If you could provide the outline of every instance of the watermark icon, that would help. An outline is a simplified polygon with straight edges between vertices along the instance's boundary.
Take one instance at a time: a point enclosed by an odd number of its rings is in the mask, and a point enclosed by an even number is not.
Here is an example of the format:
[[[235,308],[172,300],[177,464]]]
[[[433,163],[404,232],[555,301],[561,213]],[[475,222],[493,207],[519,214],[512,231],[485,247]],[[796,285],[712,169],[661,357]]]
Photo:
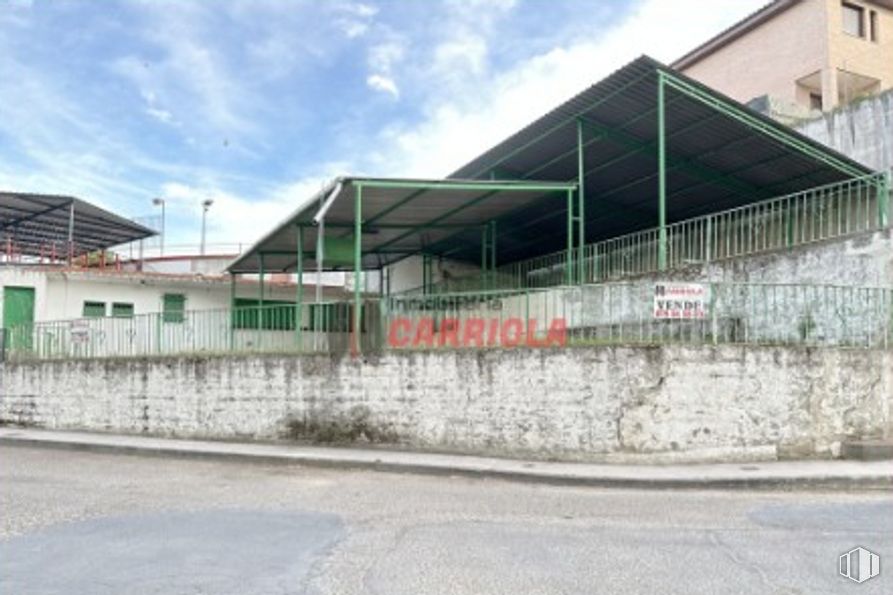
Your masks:
[[[839,574],[858,583],[864,582],[876,576],[880,573],[880,559],[878,555],[860,546],[853,549],[839,556]]]
[[[567,326],[564,318],[553,318],[547,329],[537,329],[537,321],[533,319],[525,321],[520,318],[480,318],[474,317],[462,319],[455,318],[435,319],[431,317],[417,318],[397,317],[391,321],[388,334],[388,343],[391,348],[424,347],[514,347],[521,346],[532,347],[565,346],[567,341]]]

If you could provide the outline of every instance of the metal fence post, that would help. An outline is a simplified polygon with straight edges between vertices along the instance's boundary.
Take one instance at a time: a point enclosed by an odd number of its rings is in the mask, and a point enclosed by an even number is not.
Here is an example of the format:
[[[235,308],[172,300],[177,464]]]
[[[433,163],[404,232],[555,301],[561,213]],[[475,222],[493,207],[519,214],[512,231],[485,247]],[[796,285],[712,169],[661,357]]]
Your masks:
[[[878,207],[879,227],[882,228],[886,227],[888,223],[888,211],[891,198],[891,172],[887,171],[882,175],[878,185]]]
[[[296,340],[298,351],[303,352],[303,318],[304,296],[303,273],[304,247],[304,228],[302,224],[298,224],[297,229],[297,244],[296,257],[297,261],[296,268],[296,296],[295,319],[295,326]]]
[[[362,185],[357,183],[355,192],[354,251],[354,306],[353,319],[354,341],[355,352],[360,353],[360,340],[362,316],[361,305],[361,292],[362,256]]]
[[[667,256],[668,248],[667,244],[666,213],[666,165],[665,84],[663,72],[658,71],[658,179],[658,207],[659,229],[658,268],[662,271],[667,269]]]

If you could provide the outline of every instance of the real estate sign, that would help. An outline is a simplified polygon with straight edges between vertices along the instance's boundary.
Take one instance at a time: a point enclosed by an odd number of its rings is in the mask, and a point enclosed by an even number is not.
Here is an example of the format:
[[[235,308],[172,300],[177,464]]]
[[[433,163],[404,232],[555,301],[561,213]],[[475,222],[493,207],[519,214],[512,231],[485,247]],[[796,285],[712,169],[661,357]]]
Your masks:
[[[697,283],[660,282],[655,284],[654,289],[653,318],[658,319],[703,319],[707,317],[710,303],[710,290],[709,285]]]

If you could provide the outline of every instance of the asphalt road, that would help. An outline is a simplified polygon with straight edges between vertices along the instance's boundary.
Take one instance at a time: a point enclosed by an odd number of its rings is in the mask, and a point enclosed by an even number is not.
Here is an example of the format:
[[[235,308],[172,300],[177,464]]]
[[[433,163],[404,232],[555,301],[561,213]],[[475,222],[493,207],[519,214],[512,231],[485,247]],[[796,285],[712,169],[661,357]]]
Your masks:
[[[605,593],[609,594],[842,593],[893,593],[893,571],[885,573],[885,561],[893,560],[893,495],[888,493],[665,491],[641,491],[531,485],[491,480],[407,475],[4,447],[0,449],[0,592],[45,594],[180,593],[184,594],[377,593],[389,595],[433,593]],[[838,555],[860,544],[881,555],[881,575],[860,585],[838,576]]]

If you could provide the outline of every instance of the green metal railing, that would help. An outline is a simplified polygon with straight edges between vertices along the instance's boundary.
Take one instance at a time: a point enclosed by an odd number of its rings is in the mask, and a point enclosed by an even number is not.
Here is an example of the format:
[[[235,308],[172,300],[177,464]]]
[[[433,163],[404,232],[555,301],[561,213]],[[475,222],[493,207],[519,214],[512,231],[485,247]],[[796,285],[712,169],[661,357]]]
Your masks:
[[[353,302],[296,305],[287,304],[219,310],[145,314],[127,318],[93,318],[26,324],[6,330],[6,351],[9,360],[134,357],[169,355],[271,352],[276,353],[340,353],[448,346],[460,348],[506,347],[499,334],[514,324],[514,331],[523,335],[517,344],[528,344],[531,338],[543,344],[558,320],[566,344],[778,344],[828,347],[893,348],[893,289],[833,286],[829,285],[687,284],[699,290],[702,309],[690,317],[664,319],[657,316],[659,291],[672,283],[632,282],[577,285],[525,290],[503,290],[422,296],[396,296],[362,302],[359,331],[355,334]],[[483,337],[469,342],[469,329],[476,326]],[[449,328],[456,334],[450,342],[444,339]]]
[[[889,184],[885,174],[878,173],[775,198],[667,225],[667,267],[671,268],[769,252],[880,229],[887,225],[887,209],[889,201]],[[582,284],[617,280],[660,270],[659,248],[660,236],[658,227],[587,245],[581,249],[566,250],[498,267],[480,274],[448,279],[404,292],[408,295],[450,293],[496,289],[520,289],[550,287],[567,284],[567,264],[569,253],[582,272]]]
[[[521,320],[524,334],[544,341],[554,321],[559,318],[567,331],[567,344],[625,344],[648,343],[723,344],[779,344],[871,348],[893,348],[893,289],[832,286],[745,284],[716,283],[703,285],[705,305],[703,317],[687,319],[655,319],[655,288],[661,283],[625,282],[526,290],[494,290],[485,292],[392,297],[386,300],[388,320],[405,319],[402,330],[411,336],[406,346],[427,346],[412,339],[412,335],[427,319],[438,334],[446,327],[459,327],[460,343],[470,320],[483,320],[485,328],[502,329],[509,320]],[[443,342],[435,336],[434,344]]]
[[[31,323],[7,329],[6,338],[8,359],[49,359],[129,357],[179,354],[261,352],[342,353],[353,349],[368,350],[381,345],[378,303],[370,300],[364,303],[361,314],[361,330],[358,336],[353,331],[353,302],[328,302],[320,304],[303,304],[299,309],[293,304],[282,304],[184,312],[143,314],[127,318],[89,318]]]

